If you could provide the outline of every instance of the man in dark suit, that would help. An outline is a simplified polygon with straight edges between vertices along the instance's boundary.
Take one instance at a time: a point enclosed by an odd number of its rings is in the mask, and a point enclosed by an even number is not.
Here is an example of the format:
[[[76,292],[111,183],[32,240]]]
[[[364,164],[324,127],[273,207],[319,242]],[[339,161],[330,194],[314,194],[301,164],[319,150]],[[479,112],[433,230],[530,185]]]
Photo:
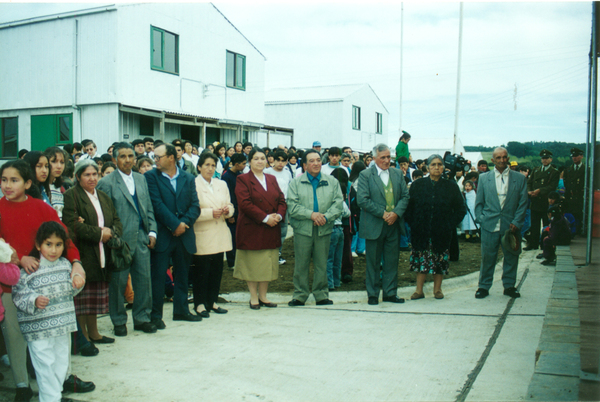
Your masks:
[[[175,148],[177,153],[176,162],[179,169],[188,173],[197,178],[198,174],[196,167],[193,164],[193,163],[183,158],[184,151],[183,144],[178,140],[173,144]]]
[[[573,165],[569,166],[565,171],[563,180],[565,187],[565,212],[572,214],[576,222],[576,234],[581,234],[582,232],[583,221],[584,187],[586,169],[582,162],[584,151],[578,148],[571,148],[571,157],[573,161]]]
[[[475,295],[476,298],[486,298],[492,285],[495,266],[502,237],[509,228],[517,236],[517,240],[520,244],[519,232],[524,223],[527,206],[527,181],[524,175],[508,168],[509,157],[506,148],[499,147],[494,150],[493,155],[495,167],[493,171],[480,175],[475,207],[475,219],[481,226],[481,251],[482,257],[479,281],[479,285]],[[515,287],[519,256],[508,251],[503,244],[503,273],[502,278],[505,295],[515,298],[521,296]]]
[[[543,149],[540,153],[542,165],[534,170],[529,177],[527,186],[528,194],[531,200],[530,211],[531,209],[531,234],[528,245],[524,250],[526,251],[539,248],[539,244],[541,227],[540,222],[543,221],[543,227],[548,225],[547,211],[548,209],[548,194],[552,191],[556,190],[560,178],[560,174],[551,164],[553,155],[551,151]]]
[[[383,302],[403,303],[404,299],[397,297],[397,290],[399,250],[399,242],[400,230],[404,235],[404,224],[403,215],[408,205],[409,195],[402,171],[398,169],[389,169],[391,160],[389,147],[384,144],[378,144],[373,150],[375,166],[364,170],[360,173],[357,196],[358,204],[361,209],[359,237],[366,239],[366,257],[367,261],[366,276],[366,284],[369,304],[374,305],[379,304],[379,292],[380,268],[382,256],[384,260],[382,282]]]
[[[157,244],[151,255],[152,296],[153,300],[152,314],[152,322],[160,329],[164,329],[166,324],[162,321],[165,278],[170,259],[173,261],[174,290],[173,307],[173,320],[198,321],[202,319],[199,315],[190,315],[187,298],[188,292],[188,274],[191,257],[196,251],[196,241],[193,226],[200,214],[199,202],[196,190],[194,177],[178,168],[177,163],[177,152],[174,146],[167,144],[162,144],[155,149],[155,156],[156,168],[145,173],[157,223]]]
[[[131,267],[126,270],[112,273],[109,288],[109,312],[116,336],[127,336],[127,315],[124,305],[124,293],[127,283],[129,274],[131,274],[132,286],[135,293],[132,312],[135,330],[140,330],[147,333],[156,333],[157,327],[151,322],[152,300],[152,292],[150,268],[150,250],[156,245],[156,225],[153,208],[148,191],[146,180],[143,175],[132,171],[136,156],[133,147],[127,143],[121,142],[115,145],[113,149],[113,161],[117,166],[117,170],[114,174],[105,176],[98,184],[97,188],[105,193],[111,198],[123,225],[124,230],[122,238],[130,247],[131,253],[133,258]]]

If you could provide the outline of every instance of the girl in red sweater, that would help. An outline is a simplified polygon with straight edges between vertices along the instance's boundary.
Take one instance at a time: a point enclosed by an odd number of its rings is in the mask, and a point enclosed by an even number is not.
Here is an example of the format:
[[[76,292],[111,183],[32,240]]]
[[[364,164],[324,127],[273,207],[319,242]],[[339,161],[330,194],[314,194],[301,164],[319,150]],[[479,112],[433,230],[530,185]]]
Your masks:
[[[13,248],[13,255],[12,262],[24,269],[28,273],[35,272],[39,267],[39,259],[29,256],[30,251],[34,248],[37,230],[42,223],[48,221],[55,221],[63,225],[56,212],[52,207],[41,200],[29,196],[33,180],[33,175],[28,164],[20,159],[6,163],[0,167],[1,189],[4,196],[0,200],[0,236]],[[15,400],[30,400],[32,393],[29,382],[26,366],[26,343],[18,325],[16,308],[12,300],[11,287],[2,286],[4,292],[1,297],[5,310],[5,319],[1,325],[7,347],[13,375],[17,388],[17,394]],[[78,272],[85,279],[85,273],[79,261],[79,252],[70,240],[67,245],[67,258],[73,265],[71,276]]]

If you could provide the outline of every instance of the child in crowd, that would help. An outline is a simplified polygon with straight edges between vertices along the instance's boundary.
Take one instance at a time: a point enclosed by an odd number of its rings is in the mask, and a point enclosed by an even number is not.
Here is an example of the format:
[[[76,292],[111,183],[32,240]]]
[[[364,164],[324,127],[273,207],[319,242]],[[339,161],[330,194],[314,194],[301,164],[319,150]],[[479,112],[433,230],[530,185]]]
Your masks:
[[[557,245],[569,245],[571,238],[571,227],[568,221],[564,216],[559,206],[550,206],[548,210],[549,226],[547,232],[542,234],[542,249],[543,251],[542,256],[545,260],[540,263],[543,265],[554,265],[556,258],[555,250]]]
[[[476,193],[472,182],[466,179],[463,183],[463,196],[464,196],[467,209],[467,213],[464,218],[462,222],[462,230],[465,235],[465,239],[468,241],[474,241],[477,237],[477,232],[478,228],[474,220],[475,213],[475,209]]]
[[[66,231],[58,222],[50,221],[40,225],[35,238],[35,246],[30,255],[40,260],[39,269],[29,275],[23,268],[19,281],[13,288],[13,301],[18,310],[17,317],[21,331],[28,345],[39,388],[39,398],[40,402],[61,400],[61,395],[69,364],[69,334],[77,330],[73,296],[81,290],[85,283],[84,277],[76,272],[71,280],[71,263],[66,259],[68,239]]]
[[[329,290],[333,291],[341,286],[341,277],[342,261],[344,241],[344,233],[342,225],[347,222],[350,215],[350,210],[347,203],[347,198],[348,177],[343,169],[334,169],[330,174],[335,177],[339,181],[344,200],[343,205],[343,212],[341,216],[335,220],[331,237],[327,265],[327,277]]]

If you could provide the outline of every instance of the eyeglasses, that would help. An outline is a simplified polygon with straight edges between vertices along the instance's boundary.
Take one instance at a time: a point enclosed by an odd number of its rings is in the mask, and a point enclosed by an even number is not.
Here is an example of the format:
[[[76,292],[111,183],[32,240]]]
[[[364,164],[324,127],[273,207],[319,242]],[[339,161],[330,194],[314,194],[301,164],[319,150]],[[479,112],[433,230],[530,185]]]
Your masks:
[[[167,156],[165,153],[165,155],[161,155],[161,156],[155,154],[154,157],[155,161],[160,161],[161,158]]]

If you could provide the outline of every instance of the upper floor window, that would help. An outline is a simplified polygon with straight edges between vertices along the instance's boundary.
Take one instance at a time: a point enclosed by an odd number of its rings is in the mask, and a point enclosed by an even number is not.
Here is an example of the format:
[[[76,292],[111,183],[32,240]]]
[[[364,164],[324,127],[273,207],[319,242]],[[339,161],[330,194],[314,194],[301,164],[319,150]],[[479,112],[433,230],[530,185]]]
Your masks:
[[[0,157],[7,158],[14,157],[15,159],[18,155],[18,117],[13,117],[11,118],[0,118]]]
[[[246,88],[246,57],[242,55],[228,51],[227,50],[226,67],[226,85],[229,87],[245,90]]]
[[[151,68],[157,70],[175,74],[179,74],[179,65],[178,58],[179,54],[178,49],[178,35],[172,33],[155,27],[151,27]]]
[[[356,106],[352,106],[352,128],[358,130],[362,129],[361,128],[361,108]]]
[[[382,114],[376,112],[376,133],[378,134],[382,134],[383,132],[383,123]]]

